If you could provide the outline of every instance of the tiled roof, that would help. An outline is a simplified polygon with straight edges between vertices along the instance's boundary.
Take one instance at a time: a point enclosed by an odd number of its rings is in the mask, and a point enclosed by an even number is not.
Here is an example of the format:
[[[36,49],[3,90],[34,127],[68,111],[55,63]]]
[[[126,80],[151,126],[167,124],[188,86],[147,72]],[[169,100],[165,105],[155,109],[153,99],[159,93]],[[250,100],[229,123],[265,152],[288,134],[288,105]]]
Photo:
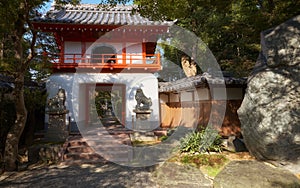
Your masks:
[[[80,4],[82,5],[75,6],[67,5],[59,9],[55,9],[53,6],[44,16],[35,18],[34,21],[39,22],[60,23],[79,24],[102,25],[139,25],[166,26],[170,26],[175,23],[171,21],[152,21],[147,18],[143,17],[138,13],[132,13],[133,7],[132,5],[117,5],[113,7],[107,8],[102,8],[97,5],[89,4]]]
[[[172,82],[160,82],[159,85],[159,92],[176,92],[185,90],[189,90],[193,89],[197,87],[205,86],[206,87],[210,85],[224,85],[222,84],[229,85],[242,85],[246,86],[247,82],[247,78],[235,78],[231,76],[228,76],[224,75],[222,79],[222,77],[215,76],[206,72],[201,75],[197,75],[192,77],[188,77]]]

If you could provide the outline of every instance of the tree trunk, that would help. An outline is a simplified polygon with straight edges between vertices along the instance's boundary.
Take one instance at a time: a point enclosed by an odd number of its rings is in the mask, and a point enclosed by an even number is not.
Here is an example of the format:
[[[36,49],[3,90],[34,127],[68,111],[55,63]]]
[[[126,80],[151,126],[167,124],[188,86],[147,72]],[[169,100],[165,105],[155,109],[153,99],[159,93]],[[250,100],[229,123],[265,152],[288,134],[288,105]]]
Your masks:
[[[15,87],[14,92],[16,112],[16,119],[15,123],[11,128],[8,133],[6,140],[4,156],[5,170],[10,171],[16,170],[17,166],[16,164],[17,160],[18,152],[18,146],[20,138],[21,135],[25,126],[26,121],[27,117],[27,111],[25,106],[24,97],[24,74],[20,74],[15,80]]]
[[[16,112],[16,119],[14,125],[10,129],[7,136],[5,145],[4,158],[5,171],[11,171],[16,170],[17,166],[16,164],[17,160],[18,152],[18,147],[20,138],[25,126],[27,118],[27,111],[25,106],[24,95],[24,83],[25,73],[27,69],[27,65],[23,56],[23,35],[25,32],[24,26],[25,22],[25,18],[23,14],[20,14],[17,20],[14,24],[16,29],[12,32],[11,37],[13,44],[14,60],[11,62],[15,64],[14,83],[15,87],[13,91],[14,96],[14,100]]]
[[[25,74],[31,61],[36,55],[35,48],[37,33],[34,28],[30,20],[30,14],[32,13],[31,9],[32,10],[36,4],[32,4],[27,1],[19,1],[17,18],[13,24],[13,28],[9,34],[9,39],[13,44],[12,49],[14,57],[9,60],[12,65],[14,69],[13,73],[14,77],[14,81],[15,87],[13,92],[16,111],[16,119],[14,125],[10,129],[6,138],[5,148],[4,155],[4,160],[5,170],[10,171],[17,169],[16,161],[17,163],[18,149],[19,141],[25,126],[27,118],[27,111],[25,106],[24,95],[24,80]],[[24,39],[23,37],[26,32],[27,27],[31,31],[32,39],[29,44],[30,46],[29,53],[26,58],[23,55],[23,45]]]

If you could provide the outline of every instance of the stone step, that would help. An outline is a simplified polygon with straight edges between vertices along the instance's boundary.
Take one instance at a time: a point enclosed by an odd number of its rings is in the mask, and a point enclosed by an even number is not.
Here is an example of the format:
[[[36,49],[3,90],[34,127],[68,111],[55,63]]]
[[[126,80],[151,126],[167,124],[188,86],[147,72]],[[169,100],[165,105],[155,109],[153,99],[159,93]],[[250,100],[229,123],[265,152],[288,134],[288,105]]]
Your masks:
[[[104,158],[102,157],[98,154],[96,153],[66,153],[65,155],[64,153],[63,159],[64,157],[64,161],[71,160],[98,160]]]
[[[78,140],[74,140],[68,141],[69,145],[68,143],[69,146],[84,145],[88,145],[85,143],[94,143],[92,142],[99,143],[113,143],[128,144],[130,143],[130,139],[129,136],[126,135],[126,138],[125,136],[119,137],[106,137],[96,136],[83,138]]]
[[[106,149],[108,150],[102,149],[104,150],[95,150],[95,153],[97,153],[101,155],[102,154],[106,156],[119,156],[126,157],[131,156],[131,152],[129,151],[122,151],[112,150]]]
[[[155,130],[153,131],[156,136],[166,136],[168,132],[169,131],[165,130],[161,129],[163,130]]]
[[[68,137],[66,144],[64,157],[64,164],[70,164],[95,163],[102,162],[106,160],[110,160],[116,162],[128,162],[131,158],[131,154],[126,149],[126,148],[122,142],[128,143],[128,141],[131,143],[128,135],[124,134],[122,140],[118,140],[109,138],[109,140],[106,136],[102,136],[97,135],[97,136],[88,137],[89,142],[87,143],[85,138],[78,136]],[[103,153],[104,157],[99,154]],[[87,144],[90,143],[92,147]],[[102,139],[99,141],[100,137]]]
[[[73,147],[80,146],[85,147],[83,146],[87,147],[88,145],[85,141],[79,140],[71,140],[73,141],[69,141],[67,144],[67,147]]]
[[[125,143],[120,142],[108,141],[103,140],[99,141],[91,141],[87,143],[88,142],[78,141],[73,141],[68,143],[66,147],[67,152],[69,147],[72,150],[79,150],[82,148],[89,147],[93,148],[104,149],[121,150],[119,149],[125,148],[125,145],[131,145],[126,143],[128,143],[128,141],[123,142]]]
[[[103,158],[99,159],[93,160],[88,160],[82,159],[76,160],[72,159],[68,160],[63,160],[65,161],[60,162],[60,165],[75,165],[90,164],[97,164],[102,163],[104,164],[108,162],[110,162]]]
[[[62,161],[67,162],[78,161],[79,163],[80,159],[82,162],[89,162],[87,161],[94,162],[103,162],[103,160],[106,160],[114,162],[126,162],[131,160],[132,158],[132,156],[130,154],[126,153],[120,154],[110,153],[106,153],[102,156],[96,153],[66,153],[68,154],[64,154],[64,160]]]
[[[91,147],[83,145],[77,145],[73,146],[66,147],[68,148],[66,149],[68,153],[93,153],[94,151]]]
[[[97,138],[93,137],[94,138],[90,137],[86,138],[88,140],[87,142],[88,144],[97,145],[116,144],[114,145],[118,144],[122,144],[131,145],[131,141],[129,136],[125,138],[114,138],[108,137],[110,138],[105,137],[101,137]]]

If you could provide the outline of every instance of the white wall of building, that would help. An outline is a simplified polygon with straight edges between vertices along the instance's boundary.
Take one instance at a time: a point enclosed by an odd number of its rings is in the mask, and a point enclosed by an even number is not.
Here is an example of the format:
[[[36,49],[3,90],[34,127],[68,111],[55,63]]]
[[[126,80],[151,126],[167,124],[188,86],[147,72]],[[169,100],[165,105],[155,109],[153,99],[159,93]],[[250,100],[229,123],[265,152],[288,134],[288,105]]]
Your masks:
[[[225,88],[227,89],[221,88],[212,88],[212,92],[207,88],[196,88],[196,90],[188,92],[186,91],[182,91],[179,93],[169,93],[169,97],[166,95],[161,95],[161,97],[162,103],[171,102],[187,102],[195,101],[216,100],[242,100],[243,98],[243,89],[241,88]],[[209,96],[212,95],[212,97]]]
[[[85,113],[86,99],[85,84],[109,83],[110,84],[122,84],[126,85],[126,94],[125,98],[126,106],[126,127],[130,128],[132,125],[132,116],[136,117],[135,116],[134,110],[136,103],[135,98],[136,89],[141,87],[146,97],[151,97],[153,103],[151,107],[152,111],[149,121],[156,123],[158,128],[159,124],[159,109],[158,86],[158,82],[156,78],[153,74],[149,73],[122,73],[114,74],[106,73],[108,74],[100,73],[62,73],[60,74],[55,74],[51,75],[47,83],[48,96],[49,98],[55,96],[59,88],[65,89],[67,98],[66,101],[66,106],[70,113],[71,121],[81,122],[86,120],[86,111]]]
[[[212,88],[212,99],[215,100],[227,100],[227,94],[226,89],[222,88]]]
[[[64,55],[65,53],[65,61],[63,62],[68,63],[74,63],[74,59],[73,61],[74,55],[72,54],[78,54],[74,56],[76,57],[74,58],[78,58],[75,63],[80,63],[79,57],[80,59],[81,57],[81,53],[82,51],[81,46],[81,42],[65,42],[64,47],[65,51]]]
[[[195,98],[196,102],[198,100],[210,100],[210,92],[208,88],[197,88],[195,92]]]
[[[117,53],[117,58],[121,60],[122,58],[122,53],[123,45],[125,45],[126,49],[127,59],[126,63],[128,64],[132,63],[133,64],[140,64],[142,63],[141,58],[142,60],[142,43],[103,43],[98,41],[94,42],[85,42],[86,54],[85,52],[86,58],[90,58],[91,56],[92,49],[98,46],[107,46],[115,48]],[[75,56],[76,58],[80,58],[82,53],[82,43],[80,42],[76,42],[66,41],[64,44],[65,54],[79,54]],[[65,55],[65,63],[72,63],[73,61],[73,55]],[[120,61],[115,62],[120,64],[123,62],[121,61]],[[79,59],[78,61],[77,59],[76,63],[80,63]]]
[[[188,92],[184,91],[180,93],[181,101],[182,102],[194,101],[193,100],[193,90],[192,92]]]
[[[139,64],[143,62],[141,62],[142,56],[142,43],[126,43],[126,53],[127,53],[129,57],[126,57],[127,61],[126,59],[126,64],[130,64],[130,62],[133,64]]]

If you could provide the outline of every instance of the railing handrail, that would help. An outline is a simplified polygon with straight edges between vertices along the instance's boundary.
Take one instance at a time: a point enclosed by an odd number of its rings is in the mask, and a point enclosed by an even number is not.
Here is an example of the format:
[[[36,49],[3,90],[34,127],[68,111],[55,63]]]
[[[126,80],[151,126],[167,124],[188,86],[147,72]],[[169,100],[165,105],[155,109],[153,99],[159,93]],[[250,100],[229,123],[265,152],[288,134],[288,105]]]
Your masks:
[[[160,54],[158,53],[154,54],[134,53],[126,53],[126,57],[124,58],[122,54],[117,54],[119,53],[113,54],[90,54],[70,53],[59,53],[57,54],[48,54],[49,57],[54,56],[53,61],[52,63],[67,64],[73,63],[76,64],[86,63],[99,64],[107,63],[107,60],[116,61],[121,61],[123,65],[124,64],[133,64],[133,61],[141,60],[141,63],[137,63],[140,64],[147,64],[147,60],[150,58],[154,62],[151,64],[156,64],[160,63]],[[96,56],[101,56],[99,57],[94,57]],[[99,62],[96,61],[98,60]]]
[[[111,69],[109,70],[118,69],[126,69],[130,70],[132,68],[136,70],[140,69],[141,70],[145,70],[155,72],[161,69],[160,60],[160,53],[153,54],[137,53],[115,54],[90,54],[70,53],[46,54],[51,58],[52,64],[54,69],[57,70],[61,69],[62,70],[71,70],[78,67],[83,68],[92,68]],[[98,55],[99,57],[94,57]]]

